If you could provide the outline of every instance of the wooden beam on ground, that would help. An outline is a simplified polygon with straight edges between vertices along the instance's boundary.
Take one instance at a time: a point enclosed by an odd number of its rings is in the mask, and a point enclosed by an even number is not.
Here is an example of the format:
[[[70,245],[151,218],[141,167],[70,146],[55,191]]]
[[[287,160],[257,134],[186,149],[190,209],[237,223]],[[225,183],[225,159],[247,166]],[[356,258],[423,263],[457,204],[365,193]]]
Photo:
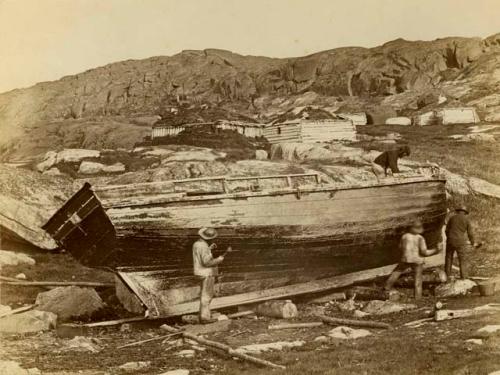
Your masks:
[[[245,310],[247,311],[243,311],[227,315],[227,316],[229,319],[233,319],[237,318],[251,315],[255,315],[255,312],[251,310]]]
[[[177,333],[181,332],[183,336],[185,338],[190,339],[210,348],[214,348],[219,349],[223,351],[232,357],[235,357],[251,363],[263,366],[279,369],[286,369],[286,366],[278,365],[274,363],[242,353],[241,353],[227,345],[214,341],[205,339],[202,337],[192,334],[186,332],[182,332],[175,328],[165,324],[160,327],[172,333]]]
[[[359,282],[369,281],[381,277],[388,276],[395,268],[396,264],[346,274],[297,284],[245,293],[215,298],[211,304],[211,309],[219,309],[228,307],[255,303],[270,300],[321,292],[352,285]],[[199,309],[199,301],[195,301],[169,306],[171,307],[165,309],[163,317],[182,315],[196,313]],[[437,267],[443,264],[443,257],[438,255],[427,258],[424,267],[427,268]]]
[[[127,344],[117,347],[117,349],[121,349],[123,348],[135,346],[150,342],[164,339],[182,334],[182,332],[181,331],[174,333],[170,333],[166,335],[159,336],[152,338],[138,341]]]
[[[0,314],[0,318],[1,318],[19,313],[28,311],[32,309],[37,305],[35,304],[31,304],[33,305],[29,305],[17,308],[4,313]]]
[[[127,323],[133,322],[144,321],[150,319],[146,317],[141,316],[143,317],[135,317],[112,320],[99,322],[89,323],[81,325],[81,326],[88,327],[99,327],[110,326]]]
[[[390,329],[392,326],[386,323],[370,321],[360,320],[343,319],[325,316],[326,315],[317,315],[322,321],[329,324],[338,325],[343,325],[361,327],[373,328]]]
[[[52,281],[23,281],[19,280],[17,281],[0,281],[0,285],[14,285],[18,286],[39,287],[46,287],[69,286],[94,287],[96,288],[101,287],[113,287],[114,283],[87,282],[82,282],[72,281],[68,282]]]
[[[270,330],[292,329],[294,329],[313,328],[318,327],[323,325],[323,322],[307,322],[305,323],[295,323],[283,324],[269,325],[268,328]]]
[[[500,304],[489,304],[481,306],[471,309],[449,310],[442,309],[435,311],[434,321],[438,321],[451,320],[451,319],[464,318],[489,314],[496,313],[500,313]]]

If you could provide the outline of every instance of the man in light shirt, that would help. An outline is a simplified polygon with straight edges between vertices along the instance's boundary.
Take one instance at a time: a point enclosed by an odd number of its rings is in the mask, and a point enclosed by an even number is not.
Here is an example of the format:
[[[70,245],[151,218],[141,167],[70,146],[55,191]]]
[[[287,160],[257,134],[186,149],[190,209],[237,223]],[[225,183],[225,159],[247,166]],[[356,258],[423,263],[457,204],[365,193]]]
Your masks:
[[[403,235],[400,241],[401,258],[400,262],[393,271],[387,280],[385,286],[385,290],[390,290],[404,271],[410,268],[413,270],[414,278],[415,299],[421,298],[422,294],[422,281],[423,265],[426,257],[436,254],[442,250],[442,246],[438,245],[438,249],[427,249],[425,238],[422,235],[424,231],[422,221],[416,220],[412,224],[408,232]]]
[[[212,250],[217,247],[213,240],[218,236],[217,231],[213,228],[208,228],[204,227],[199,230],[198,233],[200,237],[193,245],[192,249],[193,255],[193,265],[194,275],[199,276],[201,280],[200,306],[199,317],[200,323],[208,323],[214,321],[211,317],[210,304],[213,298],[214,294],[215,278],[218,274],[218,265],[224,260],[224,256],[220,256],[215,259],[212,254]]]

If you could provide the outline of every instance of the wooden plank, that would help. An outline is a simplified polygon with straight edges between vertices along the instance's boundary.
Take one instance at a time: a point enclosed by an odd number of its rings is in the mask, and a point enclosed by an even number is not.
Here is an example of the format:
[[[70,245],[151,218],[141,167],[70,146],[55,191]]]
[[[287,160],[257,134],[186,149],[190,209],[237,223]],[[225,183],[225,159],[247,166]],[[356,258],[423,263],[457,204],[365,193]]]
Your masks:
[[[33,304],[29,305],[17,308],[4,313],[0,314],[0,318],[1,318],[19,313],[28,311],[34,308],[35,308],[36,304]]]
[[[216,298],[212,301],[211,308],[216,309],[240,305],[250,304],[269,300],[325,291],[351,285],[357,282],[367,281],[389,275],[395,268],[396,264],[386,266],[347,274],[300,284],[294,284],[287,286],[240,294]],[[169,307],[164,312],[165,316],[175,316],[193,313],[197,312],[199,308],[199,301],[194,301]],[[424,268],[435,267],[443,264],[443,259],[442,255],[428,257]]]
[[[36,286],[45,287],[69,286],[92,287],[111,287],[115,285],[112,283],[88,282],[70,281],[71,282],[51,281],[23,281],[19,280],[17,281],[0,281],[0,285],[2,284],[6,285],[25,286],[32,287]]]

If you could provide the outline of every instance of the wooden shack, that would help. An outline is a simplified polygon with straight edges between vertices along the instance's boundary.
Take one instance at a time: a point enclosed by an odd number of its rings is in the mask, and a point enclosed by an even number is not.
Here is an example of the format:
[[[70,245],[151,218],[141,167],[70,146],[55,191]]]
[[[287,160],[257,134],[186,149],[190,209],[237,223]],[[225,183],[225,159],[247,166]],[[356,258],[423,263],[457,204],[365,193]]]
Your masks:
[[[346,140],[353,141],[356,137],[356,130],[352,120],[344,119],[334,119],[316,120],[298,119],[296,120],[291,120],[279,123],[273,123],[268,125],[264,128],[263,135],[271,144],[277,143],[300,142],[306,143],[325,142],[336,140]]]
[[[174,125],[170,124],[165,124],[153,126],[151,136],[152,140],[165,137],[172,137],[177,135],[187,128],[195,126],[211,126],[218,129],[231,130],[235,131],[247,137],[255,138],[263,136],[263,124],[256,123],[252,123],[237,121],[220,120],[213,122],[177,124]]]
[[[480,119],[476,111],[473,107],[459,107],[455,108],[443,108],[419,114],[413,118],[413,123],[418,126],[435,125],[467,124],[479,123]]]

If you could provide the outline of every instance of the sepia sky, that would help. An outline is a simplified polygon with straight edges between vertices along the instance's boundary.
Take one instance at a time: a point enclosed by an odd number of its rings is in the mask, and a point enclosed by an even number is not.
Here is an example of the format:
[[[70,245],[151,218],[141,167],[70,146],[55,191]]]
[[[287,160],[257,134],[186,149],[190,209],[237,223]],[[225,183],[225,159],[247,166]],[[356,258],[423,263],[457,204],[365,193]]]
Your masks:
[[[486,36],[500,32],[500,0],[196,0],[0,0],[0,92],[19,87],[26,87],[40,81],[52,80],[112,62],[128,59],[137,59],[160,55],[171,55],[187,49],[221,48],[244,54],[284,57],[297,56],[343,46],[360,46],[371,47],[399,37],[411,40],[429,40],[446,36]]]

